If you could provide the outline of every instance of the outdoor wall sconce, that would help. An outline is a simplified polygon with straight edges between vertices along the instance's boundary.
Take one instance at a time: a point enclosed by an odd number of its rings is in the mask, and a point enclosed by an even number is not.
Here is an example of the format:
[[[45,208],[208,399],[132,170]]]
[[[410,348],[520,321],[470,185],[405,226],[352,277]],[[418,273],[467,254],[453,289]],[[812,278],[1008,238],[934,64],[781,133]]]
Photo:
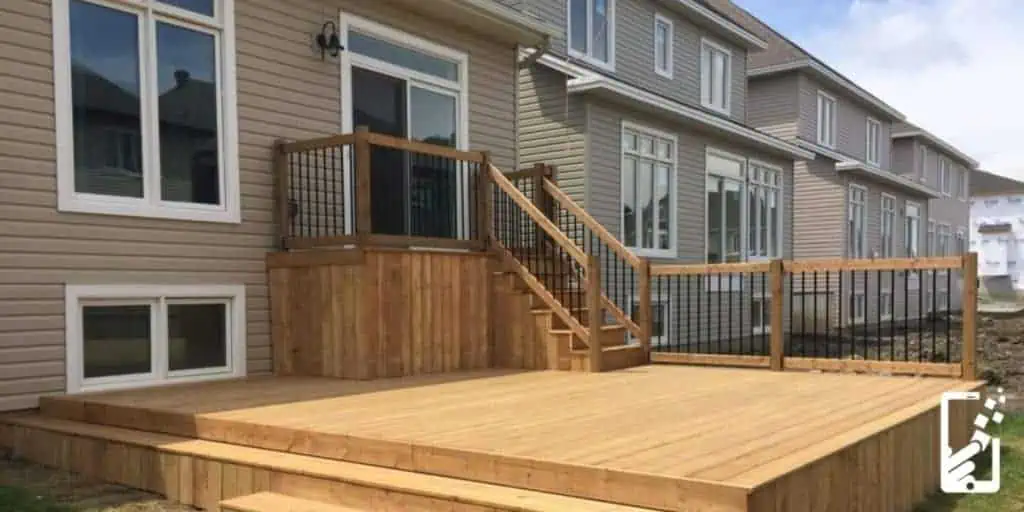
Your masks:
[[[323,61],[328,53],[333,57],[337,57],[344,48],[341,44],[337,31],[337,27],[333,21],[328,21],[323,25],[321,33],[316,36],[316,40],[317,44],[321,50],[321,57]]]

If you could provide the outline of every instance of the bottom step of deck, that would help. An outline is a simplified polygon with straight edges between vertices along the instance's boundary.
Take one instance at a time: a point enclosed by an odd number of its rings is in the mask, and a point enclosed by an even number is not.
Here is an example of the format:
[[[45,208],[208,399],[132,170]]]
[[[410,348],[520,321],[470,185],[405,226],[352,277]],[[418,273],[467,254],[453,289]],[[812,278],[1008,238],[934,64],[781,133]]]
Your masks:
[[[359,509],[333,505],[318,501],[308,500],[270,492],[261,492],[221,501],[220,506],[221,512],[360,512]]]
[[[88,477],[160,494],[173,501],[203,509],[242,512],[368,511],[551,512],[599,511],[606,512],[651,512],[646,509],[476,482],[236,445],[44,417],[37,414],[0,416],[0,445],[10,448],[15,456],[48,466],[74,471]],[[287,502],[290,507],[269,506]]]

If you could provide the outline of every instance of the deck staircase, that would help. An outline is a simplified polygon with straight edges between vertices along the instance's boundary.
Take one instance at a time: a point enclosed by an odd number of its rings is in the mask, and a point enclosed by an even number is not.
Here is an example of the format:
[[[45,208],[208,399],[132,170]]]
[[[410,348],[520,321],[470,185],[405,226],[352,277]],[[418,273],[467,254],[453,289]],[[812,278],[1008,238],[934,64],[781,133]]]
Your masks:
[[[494,251],[499,255],[500,265],[495,274],[499,288],[509,293],[519,293],[529,302],[547,348],[549,369],[580,371],[608,371],[648,364],[650,350],[642,313],[634,319],[621,298],[639,295],[639,288],[646,266],[555,184],[545,166],[538,166],[531,170],[505,175],[492,166],[491,177],[495,184]],[[610,268],[631,271],[630,279],[610,279],[600,273]]]

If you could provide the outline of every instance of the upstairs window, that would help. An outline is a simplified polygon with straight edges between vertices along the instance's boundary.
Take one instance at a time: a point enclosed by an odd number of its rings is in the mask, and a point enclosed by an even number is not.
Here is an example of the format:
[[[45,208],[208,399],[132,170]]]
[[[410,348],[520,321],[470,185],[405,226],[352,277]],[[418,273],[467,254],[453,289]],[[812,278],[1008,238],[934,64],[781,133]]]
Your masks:
[[[868,117],[866,128],[866,156],[868,163],[878,166],[880,165],[881,147],[881,126],[880,122],[874,119]]]
[[[952,182],[950,163],[948,159],[944,158],[939,158],[939,183],[942,194],[948,197],[951,196],[951,180]]]
[[[654,60],[655,72],[660,75],[667,78],[672,78],[673,74],[673,24],[669,19],[661,15],[656,15],[654,26]]]
[[[968,194],[968,170],[964,168],[960,168],[958,174],[958,185],[957,189],[958,193],[958,199],[966,201]]]
[[[927,146],[921,145],[919,149],[918,174],[920,179],[924,180],[928,178],[928,154],[929,152]]]
[[[896,199],[891,196],[883,194],[881,197],[881,257],[886,258],[890,258],[895,256],[895,244],[894,231],[896,215]]]
[[[713,110],[726,114],[730,114],[731,104],[731,52],[723,47],[707,40],[702,40],[701,47],[701,83],[702,105]]]
[[[568,0],[569,52],[571,56],[581,58],[601,67],[614,69],[614,0]]]
[[[225,13],[232,9],[231,0],[104,0],[54,0],[56,114],[57,118],[59,206],[61,210],[208,221],[239,222],[239,208],[232,66],[224,64],[233,60],[232,27],[226,24]]]
[[[672,257],[676,255],[674,247],[675,233],[675,206],[674,197],[676,140],[674,136],[631,124],[623,124],[622,170],[621,174],[622,234],[625,245],[644,255]]]
[[[833,97],[819,90],[817,101],[817,140],[820,145],[830,148],[836,148],[837,115],[837,102]]]
[[[848,220],[849,258],[863,258],[867,256],[866,245],[866,207],[867,189],[863,187],[855,185],[851,185],[849,190],[848,205]]]
[[[936,224],[934,220],[929,218],[927,227],[926,246],[928,255],[933,257],[938,255],[936,251]]]

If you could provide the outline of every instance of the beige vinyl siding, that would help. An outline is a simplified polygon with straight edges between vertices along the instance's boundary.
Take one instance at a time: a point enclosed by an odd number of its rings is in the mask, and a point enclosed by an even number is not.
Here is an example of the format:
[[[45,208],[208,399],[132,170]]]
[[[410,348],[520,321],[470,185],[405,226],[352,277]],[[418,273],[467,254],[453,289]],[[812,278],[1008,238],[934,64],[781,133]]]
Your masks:
[[[338,132],[341,118],[339,65],[336,60],[321,61],[309,38],[343,8],[470,53],[470,137],[473,148],[491,150],[496,164],[507,169],[514,161],[513,105],[515,49],[491,41],[488,36],[466,34],[382,2],[295,0],[236,0],[236,25],[239,153],[242,223],[234,225],[57,212],[51,7],[48,0],[10,0],[0,4],[0,102],[4,123],[0,131],[0,410],[35,407],[38,395],[64,392],[64,284],[154,283],[245,284],[247,307],[247,358],[249,374],[266,373],[271,367],[269,304],[264,257],[275,245],[270,145],[278,138],[306,138]]]
[[[799,83],[799,76],[796,72],[762,78],[750,81],[748,88],[748,95],[747,124],[762,131],[787,140],[797,139],[799,132],[800,110]]]
[[[615,72],[592,66],[585,61],[574,58],[575,63],[609,74],[627,83],[686,104],[700,105],[700,58],[701,38],[705,37],[731,51],[731,118],[742,123],[746,118],[746,50],[720,38],[713,32],[692,22],[685,16],[667,6],[665,2],[650,0],[615,0]],[[563,36],[553,39],[551,53],[564,58],[568,56],[566,39],[568,35],[566,0],[523,0],[519,8],[566,30]],[[654,41],[653,28],[656,13],[673,21],[673,79],[668,79],[654,72]]]
[[[578,96],[568,96],[566,89],[566,76],[543,65],[536,64],[519,72],[519,101],[518,119],[519,167],[528,167],[538,163],[543,163],[557,166],[559,186],[576,201],[581,204],[585,203],[584,190],[584,101]]]
[[[843,179],[835,172],[835,162],[821,156],[813,160],[796,163],[794,167],[794,198],[793,219],[794,231],[797,235],[794,241],[793,255],[797,259],[842,257],[845,253],[845,242],[841,239],[837,239],[836,233],[845,233],[846,211],[846,191]]]

